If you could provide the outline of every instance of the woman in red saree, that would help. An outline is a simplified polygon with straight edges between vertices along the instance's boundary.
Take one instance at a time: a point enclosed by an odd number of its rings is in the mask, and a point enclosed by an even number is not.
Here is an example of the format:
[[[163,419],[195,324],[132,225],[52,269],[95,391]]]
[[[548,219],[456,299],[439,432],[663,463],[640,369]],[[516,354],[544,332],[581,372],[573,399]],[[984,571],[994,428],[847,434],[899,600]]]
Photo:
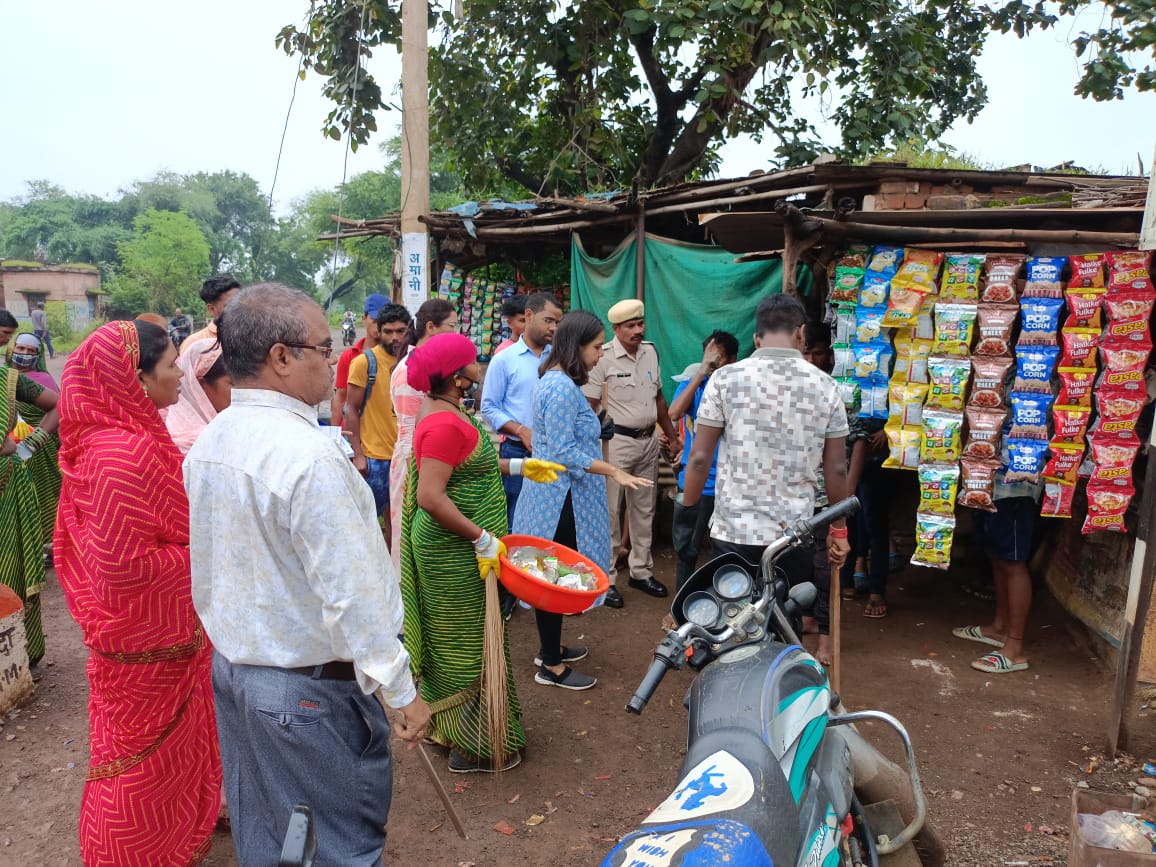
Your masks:
[[[72,615],[82,628],[89,655],[90,760],[79,820],[80,849],[86,865],[186,865],[198,863],[208,851],[221,802],[221,771],[211,684],[211,650],[191,601],[188,503],[183,485],[180,454],[157,410],[176,402],[181,374],[174,349],[164,330],[145,322],[113,322],[99,328],[70,356],[63,373],[60,400],[60,463],[63,479],[54,542],[55,565]]]

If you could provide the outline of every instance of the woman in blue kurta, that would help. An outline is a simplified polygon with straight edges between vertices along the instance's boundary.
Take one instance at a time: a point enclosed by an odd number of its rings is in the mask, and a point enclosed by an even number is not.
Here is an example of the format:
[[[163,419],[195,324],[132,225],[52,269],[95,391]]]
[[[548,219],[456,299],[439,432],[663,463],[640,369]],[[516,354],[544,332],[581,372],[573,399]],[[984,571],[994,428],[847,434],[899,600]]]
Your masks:
[[[551,352],[544,358],[534,395],[532,426],[535,458],[556,462],[568,468],[554,483],[523,487],[514,516],[514,533],[548,538],[579,551],[605,571],[610,565],[610,535],[606,477],[629,489],[652,485],[652,481],[633,476],[601,460],[600,433],[602,426],[579,388],[601,356],[605,333],[601,319],[586,311],[574,311],[564,316],[555,334]],[[541,644],[536,683],[576,690],[591,688],[597,681],[566,666],[587,656],[587,648],[561,646],[562,615],[535,611]]]

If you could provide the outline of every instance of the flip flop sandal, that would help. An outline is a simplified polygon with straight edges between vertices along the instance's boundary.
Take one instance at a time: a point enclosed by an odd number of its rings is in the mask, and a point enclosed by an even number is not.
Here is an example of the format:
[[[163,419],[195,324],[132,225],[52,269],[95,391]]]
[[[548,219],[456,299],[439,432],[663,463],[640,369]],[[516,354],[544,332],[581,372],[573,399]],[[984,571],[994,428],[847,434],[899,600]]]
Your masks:
[[[1001,674],[1027,670],[1030,665],[1026,662],[1014,663],[998,650],[969,663],[973,669],[990,674]]]
[[[842,599],[850,601],[855,599],[862,593],[862,589],[865,585],[868,577],[865,573],[859,572],[855,572],[852,577],[852,587],[843,587],[841,593]]]
[[[1004,642],[994,638],[984,635],[979,626],[968,626],[966,627],[959,627],[952,630],[952,635],[958,638],[1000,648],[1004,647]]]
[[[886,600],[869,600],[863,612],[863,616],[870,619],[882,619],[888,616],[888,606]]]

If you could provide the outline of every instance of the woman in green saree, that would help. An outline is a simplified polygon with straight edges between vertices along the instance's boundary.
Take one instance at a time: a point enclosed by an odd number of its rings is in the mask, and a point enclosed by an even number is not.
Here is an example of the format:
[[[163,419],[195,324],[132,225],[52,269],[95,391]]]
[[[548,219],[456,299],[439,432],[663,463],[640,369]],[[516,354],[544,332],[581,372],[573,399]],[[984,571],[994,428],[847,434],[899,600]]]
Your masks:
[[[38,501],[46,551],[50,556],[52,537],[61,485],[61,476],[58,463],[59,439],[55,432],[27,462],[27,468],[31,474]],[[59,387],[47,370],[44,350],[38,338],[29,333],[20,333],[7,347],[8,364],[19,372],[48,390],[58,395]],[[17,411],[22,419],[33,427],[39,426],[46,412],[33,403],[17,401]]]

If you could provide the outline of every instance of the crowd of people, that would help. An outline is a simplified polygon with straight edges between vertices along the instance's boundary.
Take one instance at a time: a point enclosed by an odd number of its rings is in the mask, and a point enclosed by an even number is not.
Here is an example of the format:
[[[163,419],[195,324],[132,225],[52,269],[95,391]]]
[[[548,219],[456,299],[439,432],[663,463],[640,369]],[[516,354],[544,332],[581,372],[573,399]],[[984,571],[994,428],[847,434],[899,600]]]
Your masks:
[[[683,370],[669,407],[643,301],[621,301],[601,316],[564,308],[549,292],[514,297],[503,310],[514,332],[484,371],[451,303],[431,298],[413,314],[376,293],[364,301],[364,338],[336,357],[326,314],[308,295],[276,283],[241,286],[226,274],[201,289],[211,323],[176,346],[166,320],[150,315],[102,325],[69,355],[59,387],[46,374],[42,341],[0,310],[0,347],[9,345],[0,390],[0,431],[19,433],[0,448],[0,566],[24,604],[28,657],[35,666],[45,653],[39,606],[48,542],[68,605],[89,650],[90,761],[79,826],[85,864],[188,864],[206,854],[216,824],[229,821],[240,863],[258,863],[279,850],[292,804],[308,802],[329,860],[344,864],[379,864],[392,789],[390,736],[444,746],[450,773],[495,772],[517,767],[527,743],[505,624],[518,605],[498,584],[504,536],[511,532],[555,541],[586,556],[608,575],[611,586],[596,604],[623,608],[626,588],[660,599],[670,591],[654,574],[652,541],[660,456],[679,467],[673,526],[677,587],[695,571],[702,547],[755,562],[783,528],[856,491],[870,501],[874,484],[874,434],[848,413],[829,371],[830,335],[810,323],[799,300],[777,294],[760,301],[752,324],[756,351],[740,360],[738,338],[721,330],[704,337],[702,361]],[[840,581],[851,592],[866,557],[867,616],[884,615],[889,543],[883,521],[834,522],[816,548],[792,553],[783,564],[795,580]],[[574,667],[597,649],[563,642],[564,616],[535,609],[539,645],[534,682],[542,687],[587,691],[597,680]],[[1015,648],[1005,589],[996,622],[960,637]],[[820,662],[830,661],[829,616],[823,591],[813,616]],[[317,408],[325,403],[348,442],[323,430]],[[317,767],[327,768],[326,786],[316,786]],[[996,575],[1014,588],[1018,572]]]

